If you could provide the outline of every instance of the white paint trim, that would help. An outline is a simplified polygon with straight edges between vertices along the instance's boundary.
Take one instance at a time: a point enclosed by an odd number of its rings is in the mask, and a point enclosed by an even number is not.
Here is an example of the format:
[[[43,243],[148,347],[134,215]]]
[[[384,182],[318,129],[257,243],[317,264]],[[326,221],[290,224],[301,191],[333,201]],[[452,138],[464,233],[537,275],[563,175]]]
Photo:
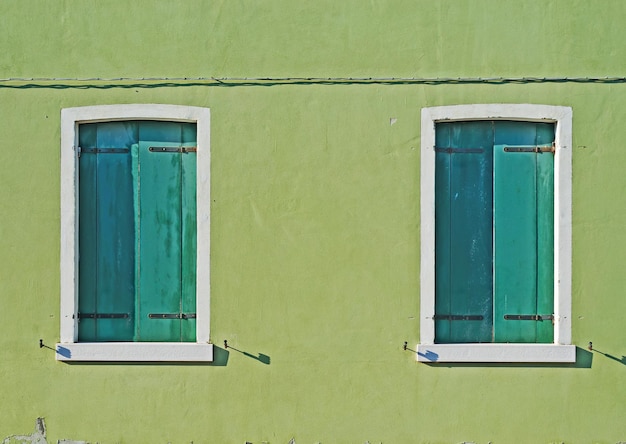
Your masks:
[[[519,363],[575,363],[576,348],[574,345],[544,344],[425,344],[418,344],[417,349],[417,361],[431,363],[450,362],[465,362],[496,363],[500,362]]]
[[[556,360],[561,353],[569,359],[575,360],[575,352],[554,352],[561,349],[555,345],[569,345],[571,341],[571,195],[572,147],[572,111],[571,107],[525,104],[478,104],[474,105],[458,105],[423,108],[421,116],[421,194],[420,209],[421,215],[420,308],[420,343],[417,350],[424,354],[429,350],[436,354],[438,349],[447,361],[470,362],[466,359],[489,357],[489,361],[474,360],[473,362],[574,362]],[[433,148],[435,144],[435,126],[436,122],[464,120],[507,120],[556,122],[556,132],[554,218],[555,222],[554,257],[554,312],[555,318],[554,345],[524,344],[434,344],[435,338],[435,156]],[[418,362],[442,362],[442,359],[423,360],[418,353]],[[525,360],[530,354],[534,357],[532,361]],[[502,348],[512,350],[502,353]]]
[[[213,344],[189,343],[140,343],[111,343],[84,343],[56,344],[56,359],[60,361],[123,361],[146,362],[172,362],[176,361],[209,362],[213,361]]]
[[[61,359],[57,352],[57,360],[140,360],[137,351],[142,350],[152,350],[145,355],[151,356],[153,361],[193,360],[188,358],[198,355],[200,361],[206,361],[208,346],[212,360],[212,346],[208,344],[210,336],[210,156],[210,110],[206,108],[186,106],[154,104],[134,104],[130,105],[109,105],[69,108],[61,110],[61,320],[60,343],[56,345],[75,352]],[[189,122],[197,123],[197,223],[196,344],[184,343],[95,343],[87,344],[77,343],[78,275],[78,198],[77,194],[78,174],[76,150],[78,143],[78,124],[116,120],[155,120]],[[184,350],[195,350],[189,354],[171,351],[172,347]],[[116,359],[104,359],[107,355]],[[159,353],[151,351],[159,349]],[[86,359],[90,355],[94,359]]]

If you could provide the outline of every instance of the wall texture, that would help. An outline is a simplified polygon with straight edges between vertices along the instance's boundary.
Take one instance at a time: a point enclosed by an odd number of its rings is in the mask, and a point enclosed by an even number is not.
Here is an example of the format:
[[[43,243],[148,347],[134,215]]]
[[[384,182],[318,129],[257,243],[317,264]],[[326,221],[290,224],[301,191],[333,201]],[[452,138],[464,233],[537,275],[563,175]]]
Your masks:
[[[379,84],[321,83],[53,80],[62,78],[221,77],[597,77],[626,75],[625,4],[622,0],[477,1],[184,1],[42,1],[0,1],[0,326],[0,394],[0,437],[31,433],[36,418],[44,417],[50,442],[65,438],[95,442],[252,443],[380,442],[607,443],[626,441],[626,347],[623,324],[626,205],[626,128],[626,83]],[[534,103],[570,106],[573,110],[573,343],[579,346],[576,365],[423,365],[401,344],[419,342],[419,158],[421,107],[470,103]],[[216,361],[209,365],[59,363],[39,339],[52,346],[59,338],[59,179],[60,109],[67,107],[125,103],[164,103],[211,107],[212,191],[211,337],[216,346]],[[223,350],[224,339],[235,349]]]

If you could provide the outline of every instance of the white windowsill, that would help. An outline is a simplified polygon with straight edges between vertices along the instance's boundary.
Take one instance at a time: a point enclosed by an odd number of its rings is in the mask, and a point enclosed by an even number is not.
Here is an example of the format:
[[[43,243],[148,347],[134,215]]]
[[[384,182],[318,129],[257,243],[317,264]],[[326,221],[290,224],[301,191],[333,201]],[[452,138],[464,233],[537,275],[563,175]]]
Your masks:
[[[431,363],[454,362],[493,363],[573,363],[576,359],[576,347],[572,345],[550,344],[490,344],[417,344],[417,361]]]
[[[145,362],[211,362],[213,358],[213,344],[205,343],[182,343],[170,342],[166,343],[152,342],[99,342],[97,343],[58,343],[55,347],[57,360],[62,361],[122,361]]]

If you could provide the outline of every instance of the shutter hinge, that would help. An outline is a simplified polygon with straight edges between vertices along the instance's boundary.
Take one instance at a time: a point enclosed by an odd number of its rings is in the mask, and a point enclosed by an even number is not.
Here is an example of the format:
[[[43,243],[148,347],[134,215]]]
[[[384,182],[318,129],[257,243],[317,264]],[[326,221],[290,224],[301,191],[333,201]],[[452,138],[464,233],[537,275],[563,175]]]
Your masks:
[[[505,152],[518,152],[533,153],[531,152],[538,153],[545,153],[549,152],[554,154],[556,149],[555,147],[555,143],[551,143],[553,144],[549,146],[505,146],[504,149]]]
[[[458,153],[483,153],[485,149],[481,148],[461,148],[441,147],[434,147],[434,151],[440,153],[445,153],[449,154]]]
[[[131,316],[127,313],[80,313],[80,311],[77,315],[78,319],[125,319]]]
[[[195,319],[196,317],[196,313],[151,313],[147,315],[149,319]]]
[[[197,147],[193,146],[174,146],[170,147],[158,146],[151,146],[148,151],[158,153],[158,152],[167,153],[188,153],[197,152]]]
[[[481,315],[436,315],[432,318],[435,320],[441,320],[458,321],[463,320],[476,321],[483,320],[485,316]]]
[[[509,315],[504,315],[504,319],[507,320],[532,320],[536,321],[549,320],[554,320],[554,315],[550,314],[551,315],[538,315],[540,314],[532,315],[515,315],[507,314]]]

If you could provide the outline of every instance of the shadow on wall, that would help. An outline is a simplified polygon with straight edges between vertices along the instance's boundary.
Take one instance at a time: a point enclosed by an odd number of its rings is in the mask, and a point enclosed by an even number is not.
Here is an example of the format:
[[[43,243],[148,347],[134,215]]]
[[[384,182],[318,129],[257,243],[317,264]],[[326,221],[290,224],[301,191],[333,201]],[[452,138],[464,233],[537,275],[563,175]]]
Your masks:
[[[229,345],[227,340],[224,340],[224,345],[225,349],[230,349],[240,353],[248,357],[256,360],[266,365],[270,365],[270,358],[269,356],[262,353],[258,353],[256,356],[252,354],[242,350],[240,350],[236,348]]]
[[[621,359],[615,356],[597,349],[593,347],[592,343],[590,341],[588,349],[592,352],[593,352],[597,353],[617,362],[623,364],[621,365],[626,365],[626,356],[622,355]]]

